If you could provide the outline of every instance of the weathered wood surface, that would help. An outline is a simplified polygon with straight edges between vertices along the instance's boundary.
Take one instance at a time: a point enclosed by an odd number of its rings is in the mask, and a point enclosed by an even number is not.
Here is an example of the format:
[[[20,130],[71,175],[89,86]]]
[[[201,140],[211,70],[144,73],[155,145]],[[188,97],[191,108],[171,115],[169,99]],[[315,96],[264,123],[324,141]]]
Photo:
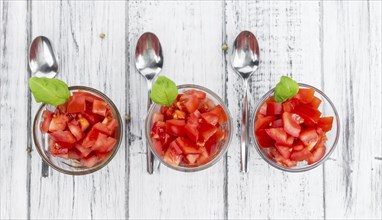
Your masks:
[[[0,218],[40,218],[149,219],[193,218],[230,219],[257,218],[286,219],[382,219],[382,127],[381,110],[382,106],[381,1],[340,2],[322,1],[226,1],[113,1],[109,2],[73,1],[0,1],[0,169]],[[221,49],[223,42],[231,46],[236,34],[245,29],[253,31],[258,38],[261,49],[261,66],[251,79],[251,110],[261,96],[275,84],[281,75],[288,75],[322,89],[334,101],[341,118],[341,136],[336,150],[324,165],[303,174],[291,174],[279,171],[266,164],[251,146],[248,175],[240,173],[239,137],[240,106],[243,92],[240,79],[229,66],[231,47],[225,54]],[[59,78],[67,81],[69,85],[87,85],[103,91],[115,102],[122,115],[129,114],[132,122],[126,124],[123,142],[117,155],[109,165],[100,171],[87,176],[73,177],[61,174],[51,169],[43,169],[41,159],[34,149],[30,154],[26,150],[32,143],[30,126],[38,107],[28,92],[27,52],[30,40],[39,35],[45,35],[51,39],[59,58],[60,66]],[[180,173],[159,165],[152,177],[146,173],[144,122],[146,110],[146,83],[135,69],[133,56],[137,38],[145,31],[155,32],[161,41],[164,52],[164,68],[161,74],[171,77],[179,84],[192,83],[207,87],[219,94],[227,103],[234,121],[234,136],[227,155],[210,169],[195,173]],[[102,33],[106,35],[103,39],[98,36]]]

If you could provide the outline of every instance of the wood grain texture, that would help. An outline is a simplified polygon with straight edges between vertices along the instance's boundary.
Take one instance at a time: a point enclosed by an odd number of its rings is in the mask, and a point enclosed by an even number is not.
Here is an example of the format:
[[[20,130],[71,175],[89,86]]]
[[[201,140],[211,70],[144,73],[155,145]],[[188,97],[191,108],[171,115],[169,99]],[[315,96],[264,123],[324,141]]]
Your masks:
[[[65,1],[0,1],[0,219],[28,218],[37,219],[177,219],[181,218],[208,219],[382,219],[382,66],[381,1],[246,1],[236,0],[214,1]],[[224,42],[231,48],[236,35],[246,29],[256,33],[261,49],[261,67],[250,80],[252,111],[262,95],[275,85],[281,75],[289,75],[301,82],[316,86],[326,93],[336,106],[341,118],[341,133],[337,148],[324,165],[303,174],[291,174],[279,171],[265,163],[252,146],[250,147],[249,174],[240,174],[239,135],[239,123],[241,116],[242,83],[239,77],[230,66],[230,49],[224,54],[221,48]],[[87,176],[73,177],[49,169],[47,178],[42,176],[42,161],[35,149],[29,155],[26,150],[32,139],[30,124],[39,106],[31,99],[27,86],[27,52],[30,39],[42,34],[51,39],[58,55],[60,66],[58,78],[65,80],[70,85],[85,85],[101,90],[114,101],[123,117],[125,113],[130,114],[131,122],[125,125],[124,140],[117,155],[109,165],[96,173]],[[146,83],[136,70],[133,59],[137,39],[145,30],[157,33],[164,51],[164,68],[161,74],[173,78],[177,84],[191,83],[205,86],[220,95],[228,104],[235,125],[233,140],[226,156],[215,165],[207,170],[195,173],[181,173],[160,165],[151,176],[146,171],[144,124],[146,113]],[[98,36],[102,33],[106,34],[104,40]]]
[[[27,138],[29,130],[27,128],[28,111],[27,92],[26,82],[28,77],[25,51],[27,47],[27,6],[26,2],[19,2],[15,3],[5,2],[0,2],[0,43],[1,47],[0,52],[0,157],[0,219],[13,218],[26,218],[28,209],[27,198],[28,191],[27,184],[27,169],[28,153],[26,150],[28,146]],[[19,14],[15,14],[14,11],[19,11]],[[20,98],[15,97],[16,93]]]
[[[51,39],[57,53],[60,65],[58,78],[65,80],[70,85],[83,85],[95,88],[103,92],[112,99],[123,115],[125,108],[125,98],[124,94],[125,88],[125,37],[123,31],[125,27],[125,2],[96,2],[84,1],[80,2],[70,1],[60,2],[32,2],[32,36],[44,35]],[[113,219],[125,217],[125,144],[122,143],[118,153],[110,164],[102,170],[90,175],[74,177],[62,174],[50,169],[48,178],[41,177],[41,157],[33,150],[32,164],[31,199],[31,218],[81,218],[106,218]],[[38,105],[33,101],[32,115],[36,113]],[[103,40],[99,36],[102,32],[106,35]]]
[[[173,219],[185,218],[196,219],[205,218],[222,219],[224,212],[224,161],[222,160],[213,167],[207,170],[195,173],[184,173],[172,170],[162,165],[150,176],[146,171],[146,150],[144,133],[144,121],[146,113],[146,85],[145,81],[134,68],[134,60],[130,59],[130,73],[129,77],[130,87],[127,95],[129,99],[129,112],[132,118],[129,128],[129,139],[131,143],[129,150],[129,205],[128,216],[132,219],[143,218],[156,219],[154,218]],[[161,74],[172,78],[177,84],[192,83],[208,87],[219,95],[223,95],[223,76],[221,44],[222,35],[221,31],[222,23],[222,2],[178,2],[174,1],[160,2],[141,2],[131,1],[129,5],[129,28],[128,33],[131,57],[133,57],[137,40],[142,33],[147,31],[154,32],[160,40],[162,45],[164,58],[164,67]]]
[[[252,102],[251,115],[254,110],[254,101],[257,102],[269,89],[273,87],[282,75],[289,75],[299,81],[319,86],[321,73],[320,64],[320,12],[319,3],[299,2],[274,2],[228,1],[226,10],[228,42],[232,42],[241,30],[250,30],[257,36],[260,47],[260,55],[261,63],[260,68],[251,79],[251,85],[253,98]],[[323,187],[322,168],[318,168],[313,171],[302,173],[288,173],[282,172],[268,165],[256,152],[253,144],[250,145],[249,174],[239,173],[240,158],[239,153],[240,136],[239,131],[239,120],[241,116],[242,82],[236,73],[228,66],[228,101],[229,107],[237,121],[236,135],[228,154],[228,218],[238,219],[249,218],[296,219],[323,218],[324,214],[323,207]]]
[[[381,171],[382,161],[377,159],[381,154],[381,71],[381,2],[369,1],[371,2],[352,2],[347,4],[338,2],[324,2],[323,7],[323,75],[325,90],[336,104],[341,118],[342,127],[340,140],[331,160],[325,163],[325,178],[326,218],[373,219],[381,219],[382,215],[382,178]]]

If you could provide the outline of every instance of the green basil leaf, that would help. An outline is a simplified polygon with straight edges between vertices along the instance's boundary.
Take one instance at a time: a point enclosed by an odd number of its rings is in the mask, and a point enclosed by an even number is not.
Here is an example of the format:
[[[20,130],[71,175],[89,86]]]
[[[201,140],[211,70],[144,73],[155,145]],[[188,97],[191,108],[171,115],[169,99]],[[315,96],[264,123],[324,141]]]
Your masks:
[[[299,87],[296,81],[295,81],[291,78],[286,76],[282,76],[280,79],[280,81],[276,86],[274,93],[274,100],[277,102],[283,102],[290,98],[294,96],[298,93],[299,89]]]
[[[32,93],[34,97],[36,102],[42,102],[48,104],[50,104],[56,106],[63,104],[68,100],[70,96],[70,92],[66,83],[62,81],[57,79],[43,78],[35,77],[31,77],[29,80],[29,86]]]
[[[152,87],[151,94],[150,92],[150,97],[152,101],[158,104],[168,106],[172,105],[175,100],[176,99],[178,94],[178,90],[175,83],[171,80],[168,78],[164,76],[159,76],[155,81]]]

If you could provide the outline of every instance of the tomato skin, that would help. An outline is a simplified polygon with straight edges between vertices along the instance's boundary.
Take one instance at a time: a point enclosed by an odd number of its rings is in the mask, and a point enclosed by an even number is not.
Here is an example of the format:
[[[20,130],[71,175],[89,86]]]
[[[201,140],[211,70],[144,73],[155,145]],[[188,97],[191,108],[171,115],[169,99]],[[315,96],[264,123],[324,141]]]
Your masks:
[[[192,94],[183,94],[180,99],[180,103],[182,103],[186,109],[188,113],[192,113],[197,110],[201,102],[201,100],[196,96]],[[181,107],[180,108],[181,110]]]
[[[188,94],[194,96],[199,99],[204,100],[206,97],[206,93],[202,91],[191,89],[189,90],[188,90],[183,94]]]
[[[68,131],[55,131],[50,134],[52,139],[61,145],[68,148],[74,147],[73,146],[76,141],[76,138]]]
[[[290,159],[289,158],[291,154],[292,148],[291,148],[288,146],[286,146],[276,143],[275,146],[278,151],[281,155],[282,156],[286,159]]]
[[[179,137],[175,140],[176,142],[176,143],[185,155],[186,154],[197,154],[201,153],[201,152],[198,146],[193,143],[193,142],[188,139],[184,137]]]
[[[84,96],[74,95],[72,96],[71,96],[68,102],[67,107],[67,113],[77,113],[85,111],[86,109],[85,97]]]
[[[214,113],[214,114],[218,115],[219,119],[219,121],[218,121],[220,125],[224,125],[227,122],[228,118],[228,117],[223,108],[221,105],[217,105],[212,109],[211,109],[210,113]]]
[[[211,124],[215,126],[218,122],[219,120],[219,116],[215,114],[210,112],[205,112],[207,113],[202,113],[201,116],[202,119],[207,123]]]
[[[326,150],[326,147],[324,146],[322,147],[320,147],[316,149],[312,152],[312,156],[308,158],[308,164],[312,164],[317,162],[318,161],[322,159],[325,154]]]
[[[168,148],[165,153],[163,159],[165,162],[173,166],[178,166],[183,156],[181,155],[182,151],[180,150],[178,144],[177,146],[176,141],[173,141]]]
[[[325,132],[327,132],[331,130],[332,128],[333,121],[334,117],[332,116],[330,117],[323,117],[319,119],[318,118],[317,126],[323,130]]]
[[[316,109],[318,109],[318,108],[320,105],[322,101],[320,100],[322,99],[320,99],[315,96],[314,96],[312,100],[309,104],[311,106]]]
[[[297,99],[301,102],[305,104],[311,103],[314,97],[314,93],[315,93],[314,89],[308,88],[300,88],[296,96],[294,97]]]
[[[319,137],[317,133],[315,128],[309,128],[302,131],[301,132],[299,138],[309,150],[310,151],[316,145],[319,140]]]
[[[216,106],[211,99],[205,98],[207,99],[203,102],[201,104],[198,109],[201,113],[204,113],[209,111],[215,107]]]
[[[85,98],[85,101],[92,103],[95,101],[93,100],[97,100],[102,101],[102,98],[99,97],[87,92],[73,92],[73,96],[81,97],[81,96]]]
[[[218,129],[217,127],[207,123],[205,123],[200,126],[199,127],[199,139],[197,143],[198,146],[204,146],[204,145],[208,140],[211,137],[216,133]]]
[[[292,112],[297,114],[301,116],[304,120],[304,123],[308,125],[309,126],[311,126],[317,123],[318,119],[320,118],[321,112],[308,105],[301,104],[297,106],[296,106],[294,110]]]
[[[108,109],[107,107],[107,103],[103,101],[98,100],[94,100],[93,102],[92,111],[95,115],[96,114],[103,116],[106,116],[106,113]]]
[[[285,144],[285,145],[289,146],[293,144],[293,138],[292,140],[284,130],[283,128],[268,128],[270,129],[265,129],[266,132],[269,136],[270,137],[276,141],[276,143]]]
[[[282,103],[283,111],[286,112],[292,112],[295,107],[299,104],[299,101],[297,99],[293,98],[291,99],[290,99]]]
[[[73,122],[68,123],[68,127],[70,131],[73,135],[74,136],[76,137],[77,141],[81,139],[85,136],[83,131],[81,130],[80,126],[72,121]]]
[[[258,143],[261,147],[266,148],[273,147],[275,143],[275,140],[270,137],[264,129],[261,129],[255,132],[255,133]]]
[[[197,142],[199,138],[199,132],[196,125],[195,125],[188,123],[185,126],[185,128],[186,136],[191,140],[195,142]]]
[[[262,118],[260,118],[256,120],[255,121],[255,131],[268,127],[270,123],[272,123],[276,118],[277,117],[270,115],[272,116],[266,116]]]
[[[281,103],[273,102],[268,102],[267,105],[267,115],[278,115],[282,113],[282,105]]]
[[[291,160],[297,161],[301,161],[309,159],[312,155],[312,154],[308,149],[304,148],[303,150],[296,152],[292,152],[291,156],[290,157]]]
[[[294,114],[288,112],[284,112],[282,115],[283,125],[284,131],[290,135],[294,137],[299,137],[300,132],[301,130],[301,126],[297,123],[293,117]]]
[[[47,133],[49,130],[50,124],[52,120],[53,116],[53,112],[49,111],[50,110],[45,110],[43,113],[42,118],[43,116],[43,120],[40,125],[40,129],[42,133]]]
[[[68,123],[69,119],[66,115],[54,115],[50,123],[49,128],[49,132],[61,131],[65,130],[65,129],[67,125],[67,121]]]
[[[171,119],[166,121],[166,129],[167,133],[168,133],[175,136],[184,136],[185,134],[185,124],[186,126],[185,120],[181,120]]]

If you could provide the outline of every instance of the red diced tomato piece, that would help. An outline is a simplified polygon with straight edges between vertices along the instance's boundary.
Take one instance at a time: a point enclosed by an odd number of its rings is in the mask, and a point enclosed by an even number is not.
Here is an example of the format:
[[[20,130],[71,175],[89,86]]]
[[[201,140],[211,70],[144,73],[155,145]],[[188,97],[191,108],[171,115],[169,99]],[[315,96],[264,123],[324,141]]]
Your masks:
[[[175,136],[184,136],[185,134],[185,120],[181,120],[171,119],[166,121],[166,129],[167,133],[168,133]]]
[[[267,105],[267,115],[278,115],[282,113],[282,105],[281,103],[273,102],[268,102]]]
[[[325,132],[327,132],[331,130],[332,129],[332,125],[334,117],[332,116],[330,117],[323,117],[318,119],[317,126],[323,130]]]
[[[153,124],[158,121],[164,121],[164,115],[162,113],[156,112],[153,114],[152,121]]]
[[[188,113],[192,113],[197,110],[201,102],[201,101],[197,96],[190,94],[183,94],[180,99],[180,103],[183,104],[186,109]],[[182,108],[178,108],[181,109],[182,111]]]
[[[304,123],[309,123],[306,125],[310,126],[316,124],[319,118],[320,118],[321,112],[308,105],[301,104],[297,106],[296,106],[292,113],[295,113],[299,115],[304,119]]]
[[[80,144],[76,144],[75,147],[81,154],[81,157],[87,157],[92,151],[92,149],[90,148],[84,147]]]
[[[312,154],[308,149],[304,148],[303,150],[295,152],[292,152],[291,156],[290,157],[291,160],[297,161],[301,161],[309,159],[312,155]]]
[[[50,134],[52,139],[61,145],[65,147],[70,148],[73,146],[76,141],[76,138],[72,135],[70,131],[55,131]]]
[[[216,105],[210,112],[210,113],[214,113],[214,114],[218,115],[219,119],[219,121],[218,121],[220,125],[224,125],[227,121],[228,119],[227,115],[224,110],[222,106],[220,105]]]
[[[300,151],[304,149],[306,147],[301,143],[299,143],[293,146],[293,151]]]
[[[85,158],[82,158],[80,161],[81,165],[86,166],[84,167],[90,168],[94,166],[95,165],[100,162],[100,159],[94,154],[91,155]]]
[[[73,121],[69,123],[68,122],[68,127],[71,133],[74,135],[77,140],[81,140],[85,135],[83,131],[81,130],[80,126]]]
[[[102,101],[102,98],[96,96],[87,92],[73,92],[73,96],[81,96],[85,97],[85,100],[91,103],[93,103],[94,100],[98,100]]]
[[[270,137],[264,129],[261,129],[255,132],[255,133],[257,141],[260,146],[264,148],[272,147],[275,143],[275,140]]]
[[[103,116],[106,116],[106,113],[108,109],[107,107],[107,103],[103,101],[98,100],[94,100],[93,102],[92,111],[95,115],[96,114]]]
[[[69,157],[68,156],[68,148],[66,147],[64,147],[57,143],[55,140],[49,139],[49,142],[50,152],[52,155],[59,156],[65,158]]]
[[[297,95],[294,97],[297,99],[301,102],[305,104],[307,104],[311,102],[313,100],[315,91],[313,90],[315,89],[307,88],[300,88]]]
[[[90,148],[94,145],[98,137],[99,133],[99,131],[93,128],[87,133],[87,134],[85,138],[83,139],[82,144],[83,147]]]
[[[95,124],[92,128],[93,129],[95,129],[100,132],[104,134],[109,135],[109,130],[105,124],[99,122]]]
[[[101,121],[101,119],[99,115],[92,113],[94,112],[88,111],[83,112],[81,113],[84,118],[86,118],[87,121],[92,125],[93,125]]]
[[[326,150],[327,149],[323,146],[324,147],[320,147],[314,150],[308,160],[308,164],[312,164],[317,162],[322,159],[325,154]]]
[[[81,152],[75,148],[71,148],[73,149],[68,150],[68,158],[71,159],[76,160],[80,160],[82,156]]]
[[[106,126],[108,130],[110,135],[112,135],[117,127],[117,120],[115,118],[109,119],[107,119],[107,121],[105,121],[106,120],[106,117],[105,119],[104,121],[106,122],[104,123],[102,124],[106,124]]]
[[[310,151],[316,145],[319,140],[319,137],[317,133],[315,128],[308,128],[308,129],[301,131],[300,135],[300,139],[308,149]]]
[[[111,151],[114,147],[117,142],[117,140],[116,139],[111,137],[106,137],[108,136],[101,133],[100,132],[95,143],[92,147],[93,150],[101,153],[105,153]]]
[[[159,156],[163,156],[163,146],[161,142],[157,140],[153,139],[152,142],[152,144],[154,148],[159,155]]]
[[[78,119],[79,117],[78,121],[80,125],[82,131],[88,130],[87,129],[90,125],[87,119],[85,118],[80,114],[78,114]]]
[[[199,99],[204,100],[206,97],[206,93],[202,91],[192,89],[187,91],[183,94],[186,94],[194,96]]]
[[[170,144],[169,148],[166,151],[164,155],[163,160],[167,163],[173,166],[178,166],[183,157],[182,154],[177,151],[176,149],[177,148],[171,147],[175,145],[174,144]],[[175,143],[175,141],[171,142],[174,143]]]
[[[293,98],[291,99],[290,99],[282,103],[283,111],[286,112],[292,112],[295,107],[299,104],[299,101],[297,99]]]
[[[283,124],[282,119],[278,119],[276,120],[272,122],[271,121],[270,127],[275,128],[279,128],[283,127]]]
[[[67,113],[79,113],[85,111],[86,109],[85,97],[83,96],[78,95],[74,95],[72,96],[71,96],[68,102],[67,107]]]
[[[186,157],[189,163],[191,164],[195,164],[196,160],[200,157],[200,154],[188,154]]]
[[[194,124],[187,123],[185,126],[186,136],[191,140],[195,142],[197,142],[199,138],[199,132],[197,128],[197,125],[192,125]]]
[[[268,128],[271,123],[276,119],[275,116],[266,116],[262,118],[257,118],[259,119],[255,120],[255,131],[260,130],[258,129]]]
[[[312,100],[309,104],[311,106],[316,109],[318,109],[318,108],[320,105],[322,101],[318,98],[315,96],[314,96]]]
[[[67,123],[69,120],[69,118],[65,115],[54,115],[52,119],[49,126],[49,132],[61,131],[65,130]]]
[[[184,137],[179,137],[175,140],[176,142],[176,143],[180,148],[184,154],[192,154],[201,153],[201,152],[198,146],[193,143],[188,139]]]
[[[40,129],[42,133],[47,133],[49,130],[50,124],[53,117],[53,112],[49,111],[50,110],[45,110],[43,113],[42,118],[43,116],[43,120],[40,125]]]
[[[182,120],[186,119],[186,113],[182,111],[178,110],[175,110],[174,114],[173,115],[173,119],[177,119]]]
[[[291,148],[288,146],[286,146],[276,143],[275,146],[278,151],[281,155],[282,156],[286,159],[288,159],[289,158],[291,154],[292,148]]]
[[[218,122],[219,120],[219,116],[215,114],[210,112],[206,112],[206,113],[201,114],[201,117],[205,122],[215,126]]]
[[[285,132],[283,128],[268,128],[270,129],[265,129],[266,133],[273,139],[277,142],[276,143],[284,144],[289,146],[293,144],[293,139],[289,138],[287,133]],[[292,144],[291,142],[292,139]]]
[[[212,109],[216,106],[211,99],[207,98],[201,103],[201,104],[198,109],[199,111],[203,113],[206,112],[210,111]]]
[[[267,115],[267,103],[265,103],[267,102],[263,103],[259,109],[257,114],[266,115]]]
[[[299,137],[300,132],[301,130],[301,126],[294,120],[293,115],[297,115],[288,112],[284,112],[282,115],[283,125],[284,131],[290,135],[291,135],[294,137]]]
[[[201,125],[199,129],[199,139],[197,143],[200,146],[204,146],[204,145],[208,140],[211,137],[216,133],[218,129],[217,127],[207,123]]]

